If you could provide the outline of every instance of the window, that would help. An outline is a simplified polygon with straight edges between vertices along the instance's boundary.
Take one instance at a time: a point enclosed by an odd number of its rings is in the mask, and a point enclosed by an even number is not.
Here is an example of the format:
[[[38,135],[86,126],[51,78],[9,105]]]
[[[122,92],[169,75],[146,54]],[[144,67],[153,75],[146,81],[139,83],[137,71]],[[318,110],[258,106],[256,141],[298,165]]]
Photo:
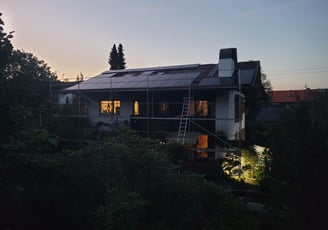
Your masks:
[[[169,106],[168,102],[160,102],[160,113],[169,113]]]
[[[204,149],[208,148],[208,135],[202,134],[198,136],[197,139],[197,148]]]
[[[135,101],[133,105],[133,115],[137,115],[135,116],[140,115],[139,106],[139,102],[137,101]]]
[[[120,114],[120,101],[118,100],[111,101],[109,100],[102,100],[100,103],[100,114]]]
[[[194,101],[190,101],[189,105],[189,109],[188,114],[190,116],[195,116],[195,105]]]
[[[204,158],[208,158],[208,153],[207,151],[203,151],[206,150],[208,147],[208,135],[206,135],[202,134],[197,137],[197,144],[196,146],[198,150],[197,153],[199,157]],[[204,150],[202,150],[203,148]]]
[[[204,100],[200,100],[196,101],[196,116],[208,116],[208,101]]]

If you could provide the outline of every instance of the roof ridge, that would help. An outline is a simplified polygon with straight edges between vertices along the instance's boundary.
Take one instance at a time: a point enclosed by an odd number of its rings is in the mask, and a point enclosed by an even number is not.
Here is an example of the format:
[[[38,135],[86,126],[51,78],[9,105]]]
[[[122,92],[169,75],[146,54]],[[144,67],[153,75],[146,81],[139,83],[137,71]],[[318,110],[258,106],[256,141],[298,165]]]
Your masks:
[[[192,68],[196,68],[200,66],[200,64],[184,64],[186,65],[181,65],[165,66],[153,67],[135,68],[128,69],[112,70],[105,71],[101,74],[119,73],[124,72],[138,72],[149,71],[153,71],[158,70],[156,71],[162,70],[166,70],[181,69]]]

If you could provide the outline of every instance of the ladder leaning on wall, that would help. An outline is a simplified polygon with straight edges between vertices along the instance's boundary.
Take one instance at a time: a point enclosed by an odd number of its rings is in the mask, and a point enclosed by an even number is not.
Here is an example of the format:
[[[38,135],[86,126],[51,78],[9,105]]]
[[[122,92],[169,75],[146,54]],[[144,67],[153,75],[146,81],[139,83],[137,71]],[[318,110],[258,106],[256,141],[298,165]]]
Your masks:
[[[186,132],[188,124],[189,118],[189,110],[191,98],[189,97],[184,97],[183,100],[182,110],[181,113],[179,127],[177,141],[179,143],[184,144],[185,140]]]

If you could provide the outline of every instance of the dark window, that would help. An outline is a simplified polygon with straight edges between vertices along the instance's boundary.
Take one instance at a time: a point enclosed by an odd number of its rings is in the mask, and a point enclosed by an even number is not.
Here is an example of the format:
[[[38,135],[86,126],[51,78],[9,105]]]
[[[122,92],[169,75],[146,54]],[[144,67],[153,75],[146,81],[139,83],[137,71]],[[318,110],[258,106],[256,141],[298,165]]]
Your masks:
[[[169,113],[169,106],[168,102],[160,102],[160,113]]]

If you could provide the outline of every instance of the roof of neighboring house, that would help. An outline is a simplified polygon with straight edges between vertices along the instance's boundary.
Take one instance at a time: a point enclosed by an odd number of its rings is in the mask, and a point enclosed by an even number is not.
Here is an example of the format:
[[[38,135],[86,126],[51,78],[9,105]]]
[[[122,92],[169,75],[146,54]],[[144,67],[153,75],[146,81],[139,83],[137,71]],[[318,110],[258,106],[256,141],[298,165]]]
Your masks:
[[[147,89],[155,90],[172,89],[186,89],[190,86],[193,88],[237,88],[237,74],[235,74],[233,83],[227,84],[223,84],[218,77],[218,64],[192,64],[190,65],[183,65],[160,67],[116,70],[109,70],[87,80],[74,85],[65,89],[65,91],[75,91],[79,90],[88,91],[104,91],[110,89],[125,91],[141,91]],[[260,72],[260,61],[239,62],[238,64],[240,71],[241,83],[243,87],[255,86],[258,77]]]
[[[308,89],[304,89],[306,90],[287,90],[271,91],[270,94],[272,103],[295,103],[301,101],[305,102],[310,101],[312,101],[316,95],[318,91],[316,90]]]

